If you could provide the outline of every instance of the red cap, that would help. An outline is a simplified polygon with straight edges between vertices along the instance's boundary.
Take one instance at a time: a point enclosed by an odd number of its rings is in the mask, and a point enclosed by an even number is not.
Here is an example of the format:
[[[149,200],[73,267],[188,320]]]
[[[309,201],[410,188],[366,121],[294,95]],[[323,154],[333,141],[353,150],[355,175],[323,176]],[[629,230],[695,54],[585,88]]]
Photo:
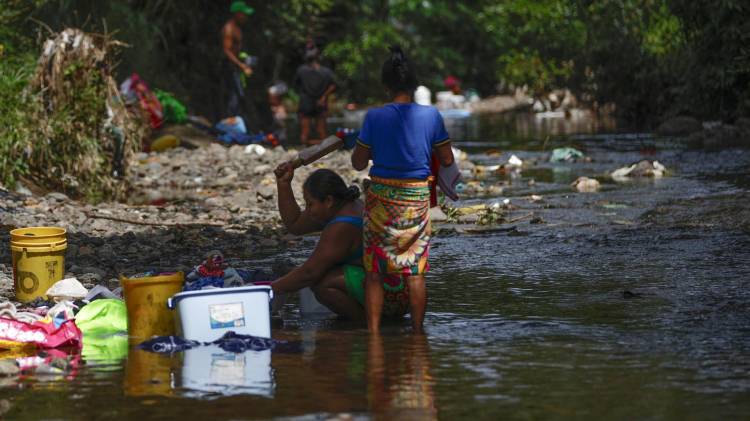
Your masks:
[[[450,89],[454,87],[459,84],[460,80],[456,77],[452,75],[450,75],[445,78],[444,83],[446,87]]]

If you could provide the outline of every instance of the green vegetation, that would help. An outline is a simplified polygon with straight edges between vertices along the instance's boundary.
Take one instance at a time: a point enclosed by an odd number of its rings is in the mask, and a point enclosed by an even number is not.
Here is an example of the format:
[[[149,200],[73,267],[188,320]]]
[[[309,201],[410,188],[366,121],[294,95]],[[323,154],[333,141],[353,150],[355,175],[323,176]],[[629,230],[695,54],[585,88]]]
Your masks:
[[[93,201],[122,196],[128,188],[120,178],[144,134],[143,125],[138,119],[133,119],[122,103],[115,100],[117,88],[110,75],[112,51],[120,45],[106,36],[90,36],[79,31],[67,30],[45,44],[43,53],[39,55],[29,38],[8,30],[6,25],[22,25],[22,14],[3,13],[3,29],[0,41],[5,55],[11,52],[7,59],[0,60],[0,182],[12,186],[22,176],[41,186]],[[15,1],[20,10],[32,10],[40,3]]]
[[[323,51],[324,59],[336,72],[340,80],[339,98],[365,104],[384,100],[384,93],[379,83],[380,64],[390,43],[401,43],[417,64],[421,81],[434,91],[443,89],[442,79],[450,73],[462,79],[464,88],[476,88],[484,97],[525,87],[531,95],[543,95],[558,87],[570,89],[585,103],[594,106],[615,104],[617,113],[637,126],[650,127],[670,116],[686,114],[703,119],[733,120],[750,112],[750,4],[743,0],[710,0],[698,2],[687,0],[479,0],[462,2],[447,0],[281,0],[273,2],[248,1],[257,10],[245,27],[245,51],[259,57],[259,64],[248,85],[257,109],[250,123],[262,126],[269,124],[265,90],[273,80],[291,81],[308,38],[313,38]],[[26,169],[20,156],[30,117],[22,112],[32,93],[21,94],[40,49],[32,40],[48,37],[39,21],[56,31],[69,26],[100,33],[110,33],[130,46],[120,56],[117,81],[136,71],[152,86],[172,93],[192,111],[216,120],[220,104],[220,65],[219,30],[228,17],[228,2],[191,0],[136,1],[58,0],[0,0],[0,97],[3,101],[0,134],[0,175],[7,184]]]

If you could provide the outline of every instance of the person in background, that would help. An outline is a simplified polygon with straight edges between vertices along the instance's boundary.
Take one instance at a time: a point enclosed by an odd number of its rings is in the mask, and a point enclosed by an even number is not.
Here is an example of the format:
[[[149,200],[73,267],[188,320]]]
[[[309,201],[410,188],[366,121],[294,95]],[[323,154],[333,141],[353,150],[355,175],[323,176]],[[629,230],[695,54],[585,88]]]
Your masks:
[[[297,69],[295,79],[295,85],[299,94],[300,137],[301,143],[306,145],[316,143],[309,140],[311,120],[315,119],[318,138],[318,142],[326,137],[326,123],[329,95],[336,90],[336,86],[334,73],[328,68],[319,63],[319,52],[315,47],[305,51],[305,63]]]
[[[278,139],[282,143],[286,143],[287,137],[286,122],[287,116],[288,118],[286,107],[283,101],[284,96],[288,90],[287,86],[283,81],[278,81],[268,88],[268,100],[273,120],[272,131],[277,134]]]
[[[437,107],[442,110],[453,109],[464,109],[466,104],[466,99],[463,93],[460,80],[451,74],[444,79],[444,84],[448,91],[441,91],[436,93]]]
[[[240,115],[245,96],[244,89],[241,79],[241,75],[250,76],[253,69],[239,58],[242,48],[242,40],[243,36],[241,26],[247,22],[248,17],[254,13],[254,9],[244,2],[239,0],[231,3],[230,10],[232,15],[222,28],[222,48],[223,52],[222,69],[222,79],[224,103],[225,107],[222,117],[232,117]]]
[[[444,83],[445,87],[450,90],[453,95],[462,95],[461,81],[456,76],[450,75],[445,78]]]
[[[366,168],[372,158],[373,165],[370,171],[371,182],[366,192],[364,227],[365,306],[368,328],[373,334],[379,331],[386,287],[384,282],[388,274],[398,276],[405,281],[414,331],[421,333],[427,300],[424,275],[428,268],[428,258],[431,233],[429,210],[431,172],[430,163],[434,152],[442,166],[449,167],[454,161],[449,137],[440,114],[436,108],[413,103],[413,93],[418,85],[414,67],[399,46],[392,46],[390,56],[382,66],[381,79],[391,98],[391,103],[369,110],[365,117],[351,160],[354,168],[361,171]]]

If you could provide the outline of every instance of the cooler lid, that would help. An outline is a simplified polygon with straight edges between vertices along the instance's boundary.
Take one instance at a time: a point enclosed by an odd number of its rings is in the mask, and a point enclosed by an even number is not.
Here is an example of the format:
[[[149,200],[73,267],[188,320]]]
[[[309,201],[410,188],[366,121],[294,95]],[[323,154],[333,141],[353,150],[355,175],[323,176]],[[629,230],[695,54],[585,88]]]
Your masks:
[[[269,300],[273,298],[272,287],[265,285],[261,286],[248,286],[224,288],[216,288],[192,291],[187,291],[178,293],[168,299],[167,304],[168,308],[174,309],[178,302],[183,299],[193,297],[209,295],[220,295],[229,294],[246,293],[261,292],[269,294]]]

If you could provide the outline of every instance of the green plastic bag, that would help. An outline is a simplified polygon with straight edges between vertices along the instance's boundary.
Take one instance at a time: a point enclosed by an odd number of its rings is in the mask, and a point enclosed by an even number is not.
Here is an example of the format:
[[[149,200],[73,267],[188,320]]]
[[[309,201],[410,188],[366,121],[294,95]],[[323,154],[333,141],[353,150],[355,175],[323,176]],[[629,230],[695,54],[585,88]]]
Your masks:
[[[552,162],[572,161],[584,158],[584,154],[580,151],[576,149],[568,147],[558,148],[553,150],[550,160]]]
[[[155,94],[162,107],[164,118],[167,123],[182,124],[187,121],[187,108],[177,99],[171,94],[167,92],[156,89]]]
[[[103,336],[110,335],[121,332],[127,332],[128,327],[127,322],[127,309],[124,301],[117,299],[100,299],[92,302],[82,308],[77,314],[75,318],[75,322],[83,334],[85,339],[88,336]]]

